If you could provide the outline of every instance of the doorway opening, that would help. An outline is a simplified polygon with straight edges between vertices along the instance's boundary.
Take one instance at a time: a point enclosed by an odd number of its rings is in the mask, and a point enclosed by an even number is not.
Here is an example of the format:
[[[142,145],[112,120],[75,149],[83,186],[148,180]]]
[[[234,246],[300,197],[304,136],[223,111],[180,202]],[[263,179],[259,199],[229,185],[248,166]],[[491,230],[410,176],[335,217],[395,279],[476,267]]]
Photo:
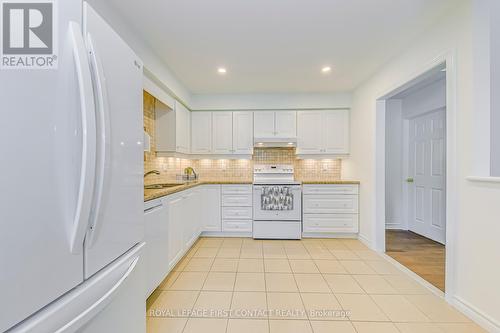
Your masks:
[[[440,290],[445,292],[446,250],[446,204],[447,200],[446,189],[447,131],[446,127],[447,121],[446,65],[442,64],[425,73],[406,86],[385,99],[385,248],[388,255]]]

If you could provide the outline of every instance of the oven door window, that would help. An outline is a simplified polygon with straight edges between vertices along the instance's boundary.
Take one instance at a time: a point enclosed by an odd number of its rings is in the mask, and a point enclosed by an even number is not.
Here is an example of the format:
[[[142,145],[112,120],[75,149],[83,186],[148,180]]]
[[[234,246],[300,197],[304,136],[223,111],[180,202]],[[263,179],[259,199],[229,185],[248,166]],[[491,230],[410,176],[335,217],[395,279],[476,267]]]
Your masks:
[[[289,211],[294,209],[294,195],[291,187],[283,186],[263,186],[261,192],[261,210],[266,211]]]

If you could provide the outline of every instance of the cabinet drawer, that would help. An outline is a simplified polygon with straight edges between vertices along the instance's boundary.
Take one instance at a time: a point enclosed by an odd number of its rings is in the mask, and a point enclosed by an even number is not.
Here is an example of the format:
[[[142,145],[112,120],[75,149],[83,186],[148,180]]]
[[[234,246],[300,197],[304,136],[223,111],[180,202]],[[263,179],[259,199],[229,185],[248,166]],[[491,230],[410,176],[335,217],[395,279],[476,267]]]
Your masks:
[[[321,214],[334,213],[358,213],[358,195],[304,195],[303,204],[304,208],[303,209],[304,213],[317,213]]]
[[[358,194],[359,190],[359,185],[344,184],[346,185],[340,184],[333,184],[331,185],[304,185],[303,190],[303,194]]]
[[[252,220],[225,220],[223,221],[222,230],[224,232],[252,232]]]
[[[303,227],[303,232],[328,233],[342,232],[357,233],[358,231],[358,214],[304,214]]]
[[[252,194],[224,194],[222,197],[222,206],[232,207],[236,206],[237,207],[251,207],[252,205]]]
[[[252,185],[238,184],[234,185],[222,185],[222,194],[247,194],[251,195],[252,193]]]
[[[225,219],[252,219],[252,207],[223,207],[222,214],[222,218]]]

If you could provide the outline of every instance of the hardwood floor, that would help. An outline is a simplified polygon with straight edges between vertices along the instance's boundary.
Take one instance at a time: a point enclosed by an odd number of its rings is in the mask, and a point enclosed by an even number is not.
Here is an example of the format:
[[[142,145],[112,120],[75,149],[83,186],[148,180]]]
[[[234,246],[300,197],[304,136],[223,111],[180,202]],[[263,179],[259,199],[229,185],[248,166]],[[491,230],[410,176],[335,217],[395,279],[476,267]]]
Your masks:
[[[390,256],[403,265],[420,276],[427,281],[441,290],[445,291],[445,246],[441,244],[409,231],[397,230],[386,230],[386,254]]]

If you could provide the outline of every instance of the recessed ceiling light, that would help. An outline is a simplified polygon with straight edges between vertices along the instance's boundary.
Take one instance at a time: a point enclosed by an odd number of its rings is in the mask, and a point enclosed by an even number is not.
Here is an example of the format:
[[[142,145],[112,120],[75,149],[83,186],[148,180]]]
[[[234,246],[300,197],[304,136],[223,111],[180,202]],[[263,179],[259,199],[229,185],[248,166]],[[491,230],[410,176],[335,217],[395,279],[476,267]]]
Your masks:
[[[222,67],[219,67],[217,70],[218,73],[221,74],[226,74],[227,72],[226,68]]]
[[[331,67],[330,66],[326,66],[324,67],[320,70],[324,73],[329,73],[331,71]]]
[[[263,145],[263,143],[261,142],[259,142],[258,145]]]
[[[288,145],[293,145],[293,142],[289,142]]]

